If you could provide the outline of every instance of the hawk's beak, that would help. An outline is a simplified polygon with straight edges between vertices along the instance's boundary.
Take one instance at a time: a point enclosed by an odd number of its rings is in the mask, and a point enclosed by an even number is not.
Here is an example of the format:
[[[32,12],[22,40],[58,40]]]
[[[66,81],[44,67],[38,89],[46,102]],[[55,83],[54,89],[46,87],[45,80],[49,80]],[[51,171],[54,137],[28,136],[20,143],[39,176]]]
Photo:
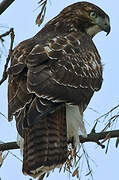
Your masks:
[[[110,33],[111,29],[111,28],[110,24],[105,24],[103,29],[106,33],[107,32],[106,36]]]
[[[102,29],[107,33],[106,36],[110,33],[111,30],[110,21],[109,17],[105,17],[107,18],[103,19],[102,24]]]
[[[98,17],[100,18],[97,18],[97,22],[96,22],[98,26],[99,26],[101,30],[105,31],[107,34],[105,35],[108,35],[109,34],[111,29],[109,17],[102,18]]]

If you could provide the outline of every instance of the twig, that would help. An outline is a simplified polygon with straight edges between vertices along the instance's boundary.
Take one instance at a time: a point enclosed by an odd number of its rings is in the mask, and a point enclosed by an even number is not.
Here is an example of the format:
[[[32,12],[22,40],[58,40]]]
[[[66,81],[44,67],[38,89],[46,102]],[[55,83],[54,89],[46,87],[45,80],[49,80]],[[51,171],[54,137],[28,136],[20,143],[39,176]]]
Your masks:
[[[107,116],[119,107],[119,104],[113,108],[106,113],[97,118],[96,121],[98,121],[98,120]]]
[[[12,27],[10,30],[0,35],[0,39],[4,37],[9,35],[11,33],[11,29],[13,29]]]
[[[12,4],[15,0],[3,0],[0,4],[0,15]]]
[[[37,23],[39,27],[42,23],[44,19],[46,12],[46,10],[47,0],[41,0],[37,3],[41,5],[39,5],[41,8],[41,10],[39,14],[36,19],[36,25]]]
[[[0,34],[0,39],[1,39],[6,36],[9,35],[10,35],[11,39],[10,47],[8,56],[6,60],[6,63],[5,64],[3,73],[2,78],[0,81],[0,85],[7,79],[8,75],[8,74],[7,70],[10,59],[12,52],[13,45],[14,39],[14,35],[15,37],[14,33],[14,29],[12,27],[10,30],[5,33],[1,35]]]
[[[92,168],[91,168],[89,160],[89,156],[85,150],[84,146],[82,146],[83,151],[85,159],[86,159],[87,167],[88,167],[88,171],[89,171],[87,175],[86,173],[86,176],[90,174],[92,180],[94,179],[93,176],[92,172]]]
[[[90,142],[97,142],[95,143],[99,142],[99,140],[105,139],[105,137],[109,134],[110,134],[110,138],[114,138],[119,137],[119,130],[112,130],[114,131],[110,131],[98,133],[92,133],[88,134],[87,138],[83,138],[82,136],[79,136],[80,140],[81,143]],[[19,147],[16,142],[8,142],[10,143],[6,143],[0,144],[0,151],[11,150],[15,149],[19,149]]]

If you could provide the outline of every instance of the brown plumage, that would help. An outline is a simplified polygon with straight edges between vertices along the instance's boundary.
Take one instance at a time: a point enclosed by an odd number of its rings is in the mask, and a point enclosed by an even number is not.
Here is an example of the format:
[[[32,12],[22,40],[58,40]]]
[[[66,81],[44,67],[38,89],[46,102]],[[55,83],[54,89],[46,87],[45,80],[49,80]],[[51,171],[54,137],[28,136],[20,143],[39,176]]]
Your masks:
[[[47,23],[45,27],[33,37],[20,43],[14,50],[11,59],[11,64],[9,70],[8,95],[8,110],[9,122],[15,115],[17,130],[24,140],[23,161],[23,173],[28,174],[34,177],[40,176],[43,177],[45,173],[57,167],[59,167],[67,160],[67,141],[73,138],[73,143],[75,147],[79,144],[78,131],[84,136],[86,136],[86,132],[83,120],[83,113],[87,106],[94,92],[100,90],[102,83],[102,66],[99,54],[92,40],[95,34],[103,30],[109,33],[110,27],[109,18],[107,14],[98,7],[88,2],[78,2],[67,7],[56,17]]]
[[[63,107],[59,109],[54,113],[50,114],[46,117],[41,119],[40,123],[38,123],[31,127],[25,131],[24,140],[24,157],[23,172],[35,177],[36,176],[40,175],[47,170],[47,171],[52,169],[56,167],[57,165],[62,164],[62,162],[66,161],[67,157],[67,140],[66,135],[67,137],[66,125],[66,121],[65,108]]]

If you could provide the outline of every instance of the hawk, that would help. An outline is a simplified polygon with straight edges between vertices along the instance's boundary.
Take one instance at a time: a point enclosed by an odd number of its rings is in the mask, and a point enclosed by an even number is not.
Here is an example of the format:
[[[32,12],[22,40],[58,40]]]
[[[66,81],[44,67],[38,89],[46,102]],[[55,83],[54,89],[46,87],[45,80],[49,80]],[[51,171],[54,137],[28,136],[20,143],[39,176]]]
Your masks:
[[[47,172],[57,167],[59,167],[67,160],[68,142],[72,140],[72,148],[79,146],[79,134],[86,137],[86,131],[83,120],[83,113],[89,103],[94,92],[100,90],[103,80],[101,59],[99,54],[92,39],[100,31],[110,32],[110,20],[108,15],[101,9],[95,5],[88,2],[77,2],[63,9],[56,17],[51,20],[33,37],[20,43],[13,51],[11,58],[11,64],[9,70],[8,93],[8,116],[10,122],[15,116],[17,131],[24,140],[23,151],[23,173],[35,177],[42,176]]]

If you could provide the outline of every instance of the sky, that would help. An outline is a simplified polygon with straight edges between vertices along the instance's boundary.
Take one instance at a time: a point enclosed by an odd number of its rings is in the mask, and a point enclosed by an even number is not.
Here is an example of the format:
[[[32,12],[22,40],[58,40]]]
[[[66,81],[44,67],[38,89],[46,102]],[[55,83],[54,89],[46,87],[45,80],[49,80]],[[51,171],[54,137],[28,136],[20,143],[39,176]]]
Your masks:
[[[113,0],[90,0],[89,2],[93,3],[99,6],[110,16],[112,29],[110,34],[106,37],[104,32],[99,33],[94,39],[97,48],[101,56],[104,67],[103,77],[104,79],[102,87],[100,91],[95,93],[87,109],[84,114],[84,118],[87,130],[88,134],[89,133],[94,124],[96,118],[97,118],[108,111],[113,107],[117,105],[119,100],[119,88],[118,77],[119,71],[118,72],[119,63],[118,56],[119,48],[118,50],[119,35],[118,37],[119,26],[118,22],[119,16],[119,11],[118,9],[119,5],[118,1],[114,2]],[[47,22],[55,16],[65,7],[78,1],[72,0],[50,0],[48,4],[46,15],[43,23],[41,27],[38,27],[35,23],[36,16],[37,16],[39,11],[37,1],[29,0],[24,1],[16,0],[0,17],[0,34],[6,31],[10,28],[13,27],[15,31],[15,38],[14,47],[20,42],[31,37],[37,33],[44,25]],[[110,146],[107,154],[105,154],[105,150],[102,150],[99,146],[94,143],[90,143],[84,144],[86,151],[90,157],[91,166],[93,170],[93,174],[94,180],[106,179],[110,180],[119,178],[118,172],[119,150],[115,148],[115,140],[111,140]],[[9,153],[8,157],[5,160],[0,170],[0,174],[1,180],[8,180],[13,179],[22,180],[27,180],[31,177],[22,175],[22,163],[16,157]],[[12,141],[16,141],[16,130],[14,121],[9,123],[8,124],[7,119],[0,115],[0,141],[8,142]],[[7,81],[2,84],[0,88],[0,110],[7,118]],[[67,180],[75,180],[77,179],[72,177],[67,173],[60,173],[60,175],[57,170],[49,176],[48,180],[54,180],[58,179]],[[0,59],[0,77],[1,77],[6,56],[7,56],[9,45],[9,38],[6,38],[5,47],[3,50],[3,55]],[[80,176],[82,180],[91,180],[91,176],[85,176],[88,171],[86,163],[84,162]],[[96,129],[98,133],[104,125],[101,120]],[[10,151],[22,159],[19,150]],[[117,121],[117,125],[115,128],[119,127]],[[95,113],[93,110],[90,109],[95,109]]]

